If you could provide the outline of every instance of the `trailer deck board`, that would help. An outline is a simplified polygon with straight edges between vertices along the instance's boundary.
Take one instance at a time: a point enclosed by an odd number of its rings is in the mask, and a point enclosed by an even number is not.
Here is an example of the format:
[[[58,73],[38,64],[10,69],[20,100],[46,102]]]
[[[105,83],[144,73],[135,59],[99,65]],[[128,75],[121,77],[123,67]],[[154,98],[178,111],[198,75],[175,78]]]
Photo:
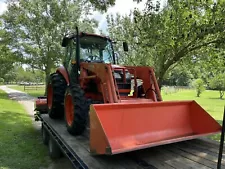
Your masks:
[[[219,146],[218,142],[212,141],[205,139],[198,139],[169,144],[131,152],[110,156],[92,156],[89,151],[89,147],[88,130],[83,135],[79,136],[72,136],[67,132],[65,122],[62,120],[53,120],[49,118],[47,114],[42,114],[41,119],[47,123],[50,127],[65,144],[74,152],[81,161],[85,164],[86,168],[95,169],[106,169],[104,168],[113,169],[169,169],[180,168],[184,169],[188,168],[209,169],[217,167],[217,160],[218,156]],[[225,158],[223,158],[221,168],[225,168]],[[225,157],[225,151],[222,156]]]

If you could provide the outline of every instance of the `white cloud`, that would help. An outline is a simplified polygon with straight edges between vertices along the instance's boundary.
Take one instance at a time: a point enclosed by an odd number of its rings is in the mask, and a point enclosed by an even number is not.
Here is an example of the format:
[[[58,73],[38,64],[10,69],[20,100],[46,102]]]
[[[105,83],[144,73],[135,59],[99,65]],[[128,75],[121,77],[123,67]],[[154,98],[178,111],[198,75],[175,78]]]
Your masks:
[[[102,14],[98,12],[94,12],[93,17],[97,20],[99,21],[99,26],[98,28],[102,30],[106,33],[107,25],[106,16],[110,14],[116,15],[116,13],[120,13],[118,14],[123,15],[129,14],[131,10],[134,10],[134,8],[139,8],[137,9],[143,10],[145,7],[145,2],[146,4],[147,0],[142,0],[142,2],[141,3],[137,3],[132,0],[116,0],[115,5],[112,7],[108,9],[107,13],[103,14]],[[159,0],[162,6],[166,4],[164,3],[168,0]],[[158,0],[153,0],[153,4],[154,3]],[[98,30],[97,33],[99,33]]]
[[[127,14],[136,7],[140,9],[144,9],[144,5],[146,1],[147,0],[145,0],[142,2],[137,4],[136,2],[133,2],[133,0],[126,0],[120,1],[122,0],[116,0],[116,2],[115,6],[114,6],[110,8],[109,9],[107,13],[110,14],[110,13],[113,14],[117,13],[117,12],[121,14],[122,15]]]
[[[111,15],[111,14],[115,16],[117,12],[118,13],[121,15],[125,15],[131,13],[129,12],[135,8],[137,8],[141,10],[145,8],[144,7],[146,0],[143,0],[143,2],[137,4],[136,2],[133,2],[133,0],[116,0],[115,4],[116,5],[108,9],[107,13],[103,14],[102,14],[98,12],[94,12],[93,17],[97,20],[99,21],[99,29],[101,29],[105,32],[107,27],[107,23],[106,18],[107,15]]]
[[[5,2],[0,0],[0,15],[5,11],[7,10],[7,6]]]

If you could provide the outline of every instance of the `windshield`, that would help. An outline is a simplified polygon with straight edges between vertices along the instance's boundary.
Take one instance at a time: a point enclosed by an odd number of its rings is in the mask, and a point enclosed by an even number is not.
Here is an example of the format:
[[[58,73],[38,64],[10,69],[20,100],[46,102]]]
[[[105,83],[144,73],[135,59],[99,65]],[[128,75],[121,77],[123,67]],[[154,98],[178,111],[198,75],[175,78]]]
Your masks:
[[[94,36],[85,36],[80,38],[80,58],[84,60],[93,61],[98,61],[108,63],[113,63],[113,52],[111,42],[108,40],[100,37]]]

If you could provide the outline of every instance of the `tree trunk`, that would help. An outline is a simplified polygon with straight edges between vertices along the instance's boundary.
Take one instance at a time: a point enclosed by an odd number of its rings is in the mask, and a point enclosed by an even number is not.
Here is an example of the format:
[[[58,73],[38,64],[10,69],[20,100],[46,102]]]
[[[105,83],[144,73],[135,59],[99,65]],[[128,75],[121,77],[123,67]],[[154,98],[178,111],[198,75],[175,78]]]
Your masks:
[[[160,68],[160,72],[156,73],[156,76],[159,76],[155,78],[159,79],[158,80],[158,84],[160,91],[161,91],[163,80],[165,74],[167,70],[166,68],[166,70],[162,68],[161,70]]]
[[[220,99],[222,99],[224,95],[224,91],[220,90],[219,93],[220,91]]]
[[[49,76],[51,72],[51,70],[53,66],[53,64],[51,60],[50,54],[48,51],[47,56],[47,61],[45,71],[45,77],[46,75],[45,80],[45,91],[44,96],[48,95],[47,94],[47,87],[49,79]],[[49,49],[48,50],[49,52]]]
[[[46,75],[45,80],[45,94],[44,94],[46,97],[47,93],[47,87],[49,79],[49,76],[51,72],[51,64],[52,66],[51,60],[49,56],[47,56],[47,62],[45,70],[45,77]]]
[[[163,78],[163,77],[159,77],[158,80],[158,85],[161,93],[162,84]]]
[[[47,96],[47,87],[49,79],[50,71],[50,70],[46,68],[45,73],[45,77],[46,75],[45,80],[45,91],[44,96]]]

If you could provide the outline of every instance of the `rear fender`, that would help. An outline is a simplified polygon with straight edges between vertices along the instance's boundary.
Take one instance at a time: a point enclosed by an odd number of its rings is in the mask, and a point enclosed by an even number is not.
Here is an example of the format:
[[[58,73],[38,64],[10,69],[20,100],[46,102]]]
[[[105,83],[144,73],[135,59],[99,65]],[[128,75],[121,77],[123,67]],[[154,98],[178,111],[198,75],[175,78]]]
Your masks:
[[[58,73],[62,74],[62,75],[66,81],[67,85],[69,85],[69,77],[65,67],[63,66],[59,67],[56,71]]]
[[[45,112],[47,112],[47,97],[45,96],[41,97],[38,97],[35,101],[35,111],[38,111],[42,113]]]

